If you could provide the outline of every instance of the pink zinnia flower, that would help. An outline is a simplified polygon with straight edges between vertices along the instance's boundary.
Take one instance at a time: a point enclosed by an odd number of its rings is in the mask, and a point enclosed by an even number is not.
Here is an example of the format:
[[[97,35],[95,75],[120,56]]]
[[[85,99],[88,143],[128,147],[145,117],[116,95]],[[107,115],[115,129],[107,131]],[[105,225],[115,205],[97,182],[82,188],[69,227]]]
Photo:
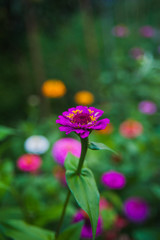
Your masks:
[[[143,130],[143,127],[141,123],[137,121],[133,120],[127,120],[123,122],[120,126],[119,130],[121,135],[127,138],[134,138],[142,134]]]
[[[144,50],[142,48],[138,47],[135,47],[130,50],[130,54],[132,58],[137,60],[142,58],[144,55]]]
[[[151,101],[142,101],[141,103],[140,101],[138,108],[139,106],[139,111],[140,111],[145,114],[151,115],[155,113],[157,111],[157,107],[156,107],[155,103],[154,103]]]
[[[109,171],[105,173],[102,176],[101,180],[103,184],[112,189],[120,189],[124,187],[126,183],[126,181],[125,176],[121,173],[114,171]]]
[[[139,31],[141,35],[142,36],[146,38],[151,38],[155,35],[155,31],[154,28],[148,25],[141,27]]]
[[[119,25],[115,26],[112,30],[112,34],[117,37],[121,37],[119,38],[125,37],[129,35],[129,29],[124,25]]]
[[[74,217],[73,220],[73,222],[78,222],[82,220],[84,221],[84,224],[82,228],[81,235],[82,238],[87,238],[92,239],[92,229],[90,221],[88,216],[86,212],[81,209],[82,210],[77,211],[77,212]],[[96,234],[96,236],[99,236],[102,232],[102,220],[100,216],[98,219]]]
[[[149,207],[145,200],[137,197],[132,197],[128,199],[127,199],[124,204],[124,211],[126,215],[131,221],[136,222],[142,222],[146,220],[149,214]]]
[[[106,128],[107,124],[109,124],[110,120],[106,118],[101,120],[98,120],[102,115],[104,112],[101,110],[97,109],[93,107],[80,106],[76,106],[78,107],[68,109],[68,111],[64,112],[63,111],[63,115],[60,115],[58,120],[56,120],[56,123],[58,123],[63,126],[61,126],[59,127],[60,131],[65,131],[67,135],[68,134],[71,132],[74,132],[78,134],[81,138],[85,138],[88,137],[92,130],[101,130]]]
[[[63,166],[68,153],[70,153],[76,157],[79,158],[81,153],[81,143],[78,141],[72,138],[63,138],[59,140],[53,145],[52,153],[55,161],[61,165]]]
[[[23,155],[18,159],[17,164],[18,168],[23,171],[33,172],[39,169],[42,163],[42,162],[41,158],[37,155],[33,154],[25,154]]]

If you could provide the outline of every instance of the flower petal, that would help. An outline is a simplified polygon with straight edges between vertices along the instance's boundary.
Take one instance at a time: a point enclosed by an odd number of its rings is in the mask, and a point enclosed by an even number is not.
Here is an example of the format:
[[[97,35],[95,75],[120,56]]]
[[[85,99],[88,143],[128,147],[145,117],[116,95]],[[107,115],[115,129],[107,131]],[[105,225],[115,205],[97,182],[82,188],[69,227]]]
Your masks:
[[[74,129],[70,127],[64,126],[60,126],[59,129],[61,131],[65,131],[66,133],[67,134],[68,134],[73,131],[74,131]]]
[[[95,119],[97,119],[103,115],[104,111],[103,111],[99,109],[97,109],[93,107],[89,107],[88,109],[92,111],[94,111],[93,116],[97,118]]]
[[[68,120],[70,119],[68,119],[63,116],[59,116],[59,119],[56,120],[56,123],[60,124],[64,126],[72,126],[72,123]]]
[[[101,130],[105,129],[107,125],[108,123],[109,125],[110,120],[106,118],[98,121],[97,121],[96,125],[92,127],[92,129]]]
[[[74,129],[75,132],[80,135],[81,138],[85,138],[89,136],[90,132],[90,131],[82,129]]]
[[[81,139],[82,138],[85,138],[89,136],[90,132],[91,131],[84,131],[84,132],[80,134]]]

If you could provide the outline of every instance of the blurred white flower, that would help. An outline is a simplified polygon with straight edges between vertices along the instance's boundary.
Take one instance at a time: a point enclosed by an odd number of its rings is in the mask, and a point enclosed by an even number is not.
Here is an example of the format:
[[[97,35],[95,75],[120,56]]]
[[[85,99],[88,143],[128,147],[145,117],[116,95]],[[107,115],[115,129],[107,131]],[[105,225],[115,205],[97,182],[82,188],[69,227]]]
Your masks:
[[[25,144],[24,142],[24,147],[25,149],[28,153],[41,154],[45,153],[48,149],[49,147],[49,141],[44,136],[38,135],[34,135],[26,139]]]

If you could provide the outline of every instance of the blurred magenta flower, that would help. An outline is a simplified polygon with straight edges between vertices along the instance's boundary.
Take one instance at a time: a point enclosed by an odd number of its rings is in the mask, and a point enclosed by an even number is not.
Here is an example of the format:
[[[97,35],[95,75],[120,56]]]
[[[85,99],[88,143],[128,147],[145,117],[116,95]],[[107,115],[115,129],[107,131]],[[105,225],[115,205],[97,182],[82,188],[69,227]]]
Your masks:
[[[68,153],[70,153],[76,157],[79,158],[81,153],[81,143],[78,141],[72,138],[63,138],[59,140],[53,145],[52,154],[53,156],[55,161],[61,165],[63,166]]]
[[[151,115],[155,113],[157,110],[156,104],[154,102],[150,101],[144,101],[140,102],[138,107],[140,112],[144,113],[145,114]]]
[[[33,154],[25,154],[23,155],[18,159],[17,164],[18,168],[23,171],[34,172],[39,169],[42,163],[42,162],[41,158],[37,155]]]
[[[127,37],[129,35],[129,31],[128,27],[127,27],[124,25],[118,25],[114,27],[113,26],[112,33],[113,35],[117,37],[124,38],[122,37]]]
[[[146,38],[152,38],[155,34],[155,29],[151,26],[148,25],[141,27],[139,31],[141,36],[145,37]]]
[[[90,221],[88,216],[86,212],[81,209],[82,210],[76,211],[78,212],[74,215],[73,220],[73,222],[78,222],[82,220],[84,221],[84,224],[82,228],[81,234],[81,238],[87,238],[92,239],[92,230]],[[102,220],[100,216],[98,219],[97,229],[96,232],[96,236],[99,236],[102,232]]]
[[[142,58],[144,55],[144,50],[142,48],[138,47],[135,47],[130,50],[130,54],[132,58],[137,60]]]
[[[120,125],[120,126],[119,130],[121,135],[127,138],[134,138],[142,134],[143,130],[143,127],[141,123],[137,121],[130,119],[125,121]]]
[[[120,189],[124,187],[126,183],[126,181],[125,176],[121,173],[114,171],[110,170],[112,171],[109,171],[103,174],[101,180],[104,185],[112,189]]]
[[[132,198],[128,198],[124,203],[124,211],[126,215],[131,221],[135,222],[139,223],[137,222],[142,222],[147,219],[147,218],[149,214],[149,207],[145,200],[137,197],[130,197]]]
[[[80,106],[76,106],[78,107],[68,109],[68,111],[64,112],[63,111],[63,115],[60,115],[58,120],[56,120],[56,123],[58,123],[63,126],[61,126],[59,127],[60,131],[65,131],[67,135],[68,134],[71,132],[74,132],[78,134],[81,138],[85,138],[88,137],[92,130],[101,130],[106,128],[107,124],[109,124],[110,120],[106,118],[101,120],[97,121],[102,115],[104,112],[101,110],[97,109],[93,107]]]
[[[41,154],[45,153],[48,149],[49,147],[49,142],[46,137],[39,135],[33,135],[26,139],[25,144],[24,142],[24,147],[25,149],[28,153]]]
[[[59,166],[55,166],[53,172],[54,177],[64,186],[68,186],[67,185],[65,174],[65,169],[63,167]]]

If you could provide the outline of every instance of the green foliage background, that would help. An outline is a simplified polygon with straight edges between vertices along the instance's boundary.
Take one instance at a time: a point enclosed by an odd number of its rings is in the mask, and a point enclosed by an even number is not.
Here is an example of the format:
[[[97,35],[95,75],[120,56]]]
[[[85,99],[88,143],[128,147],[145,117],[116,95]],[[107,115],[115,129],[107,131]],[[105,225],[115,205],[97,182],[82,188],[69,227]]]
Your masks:
[[[36,0],[29,1],[11,0],[0,0],[0,20],[1,24],[0,33],[0,71],[1,75],[0,90],[1,94],[0,109],[0,124],[10,128],[0,127],[0,240],[22,240],[29,229],[30,235],[26,236],[26,240],[39,239],[54,239],[54,234],[67,191],[55,178],[53,174],[56,164],[51,155],[51,147],[59,138],[66,137],[65,133],[60,133],[55,122],[57,116],[70,107],[75,106],[74,95],[79,90],[89,90],[94,94],[95,98],[94,106],[105,111],[104,116],[110,119],[115,131],[110,135],[101,135],[93,132],[89,139],[98,142],[102,142],[116,151],[122,156],[116,163],[114,154],[109,152],[88,150],[87,157],[87,162],[94,174],[101,196],[105,197],[113,206],[112,211],[103,213],[105,232],[112,230],[115,217],[119,215],[124,217],[123,208],[123,203],[129,196],[138,196],[143,198],[150,204],[150,218],[141,225],[129,223],[127,227],[119,233],[117,240],[124,234],[135,240],[160,239],[159,230],[160,198],[159,149],[160,133],[159,115],[160,103],[159,89],[160,81],[160,54],[158,50],[160,43],[160,2],[156,0],[112,0],[76,1],[70,0],[66,1]],[[50,149],[42,156],[43,164],[40,173],[36,176],[20,172],[16,165],[17,158],[25,153],[24,144],[26,138],[35,134],[40,134],[46,136],[50,143]],[[67,87],[67,93],[62,99],[46,99],[41,92],[41,85],[46,79],[61,79]],[[126,176],[127,184],[125,188],[119,191],[113,191],[105,188],[101,182],[101,174],[111,169],[122,172]],[[119,127],[122,122],[130,117],[143,123],[144,131],[142,135],[134,139],[126,139],[119,134]],[[67,214],[62,229],[66,231],[62,236],[64,240],[71,234],[74,239],[78,239],[82,225],[71,226],[73,216],[79,207],[72,197],[67,210]],[[138,103],[143,100],[152,100],[157,106],[157,112],[151,116],[144,115],[138,111]],[[113,27],[118,24],[124,24],[130,29],[130,35],[125,38],[116,38],[111,32]],[[150,39],[144,38],[139,34],[139,28],[144,25],[150,25],[156,29],[156,36]],[[138,60],[131,58],[129,50],[134,47],[140,47],[144,49],[145,57]],[[30,99],[33,94],[39,99],[36,105],[30,104]],[[105,235],[103,235],[97,239],[105,239]],[[69,137],[75,137],[72,133]]]

